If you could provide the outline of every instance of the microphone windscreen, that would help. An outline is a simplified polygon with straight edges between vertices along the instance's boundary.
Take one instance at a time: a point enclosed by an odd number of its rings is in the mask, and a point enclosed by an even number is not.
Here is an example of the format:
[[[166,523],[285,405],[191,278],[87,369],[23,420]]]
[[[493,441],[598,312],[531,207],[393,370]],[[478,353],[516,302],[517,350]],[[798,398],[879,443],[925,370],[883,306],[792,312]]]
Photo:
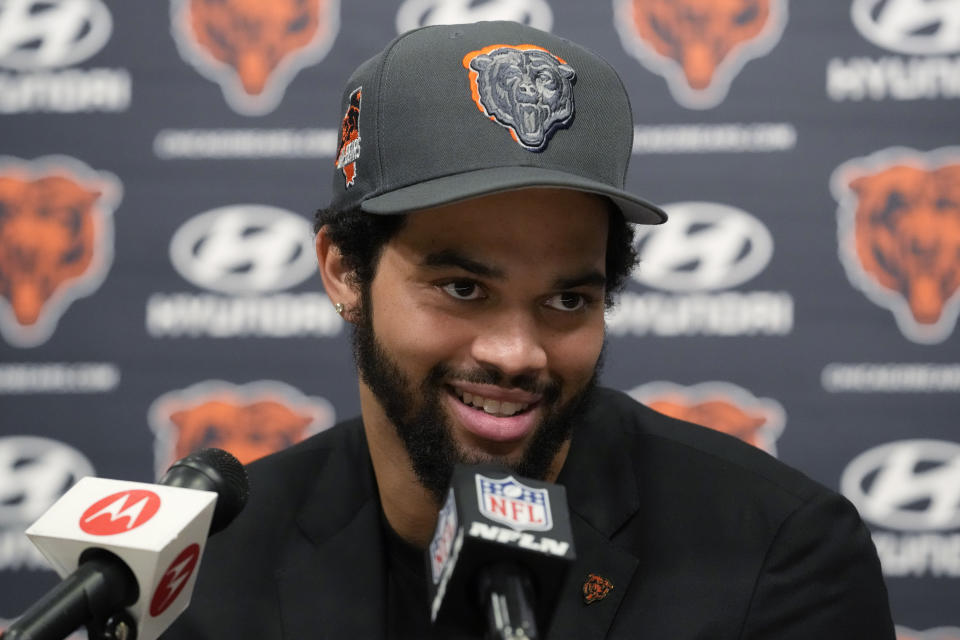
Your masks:
[[[249,484],[245,468],[234,456],[225,450],[214,448],[208,448],[193,453],[175,462],[167,471],[161,480],[163,485],[217,492],[218,497],[210,530],[211,535],[227,527],[245,506],[249,493]]]

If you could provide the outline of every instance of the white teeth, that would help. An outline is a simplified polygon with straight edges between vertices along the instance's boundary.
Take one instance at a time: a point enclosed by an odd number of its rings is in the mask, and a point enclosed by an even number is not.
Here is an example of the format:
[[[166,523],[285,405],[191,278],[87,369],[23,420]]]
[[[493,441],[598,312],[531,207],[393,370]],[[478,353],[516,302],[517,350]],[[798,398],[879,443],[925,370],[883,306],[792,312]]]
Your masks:
[[[501,402],[497,400],[485,399],[483,403],[483,409],[486,413],[493,414],[497,414],[500,412],[500,408]]]
[[[501,417],[506,417],[514,415],[527,409],[528,405],[526,404],[490,399],[464,391],[456,390],[458,397],[466,404],[482,410],[489,414]]]

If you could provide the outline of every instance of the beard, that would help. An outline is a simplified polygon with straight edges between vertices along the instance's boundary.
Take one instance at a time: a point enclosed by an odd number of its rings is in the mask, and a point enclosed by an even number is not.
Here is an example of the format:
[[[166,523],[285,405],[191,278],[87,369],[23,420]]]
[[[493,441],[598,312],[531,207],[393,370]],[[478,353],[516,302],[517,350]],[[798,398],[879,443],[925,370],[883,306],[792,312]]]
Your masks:
[[[596,386],[602,358],[598,358],[590,379],[564,403],[559,402],[563,385],[563,380],[554,379],[545,383],[525,375],[509,378],[499,371],[486,368],[457,371],[442,363],[434,365],[419,386],[412,383],[386,351],[373,330],[368,296],[364,295],[357,313],[357,320],[352,335],[353,350],[360,377],[378,399],[404,445],[419,483],[429,491],[439,507],[448,491],[454,465],[489,463],[503,465],[519,475],[541,480],[545,478],[555,458],[588,408],[588,399]],[[448,386],[453,380],[515,388],[542,395],[540,403],[544,410],[544,415],[519,460],[511,463],[499,456],[466,452],[454,441],[451,420],[443,409],[443,396],[449,393]]]

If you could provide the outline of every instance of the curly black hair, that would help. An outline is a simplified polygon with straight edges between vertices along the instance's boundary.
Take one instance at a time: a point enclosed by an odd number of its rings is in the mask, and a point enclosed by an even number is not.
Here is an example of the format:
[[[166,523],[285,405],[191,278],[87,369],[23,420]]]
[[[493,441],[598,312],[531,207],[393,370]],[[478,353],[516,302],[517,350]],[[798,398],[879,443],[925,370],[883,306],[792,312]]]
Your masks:
[[[356,285],[362,291],[367,291],[376,273],[376,269],[383,247],[405,225],[406,215],[380,215],[363,212],[358,206],[341,212],[323,208],[316,210],[314,228],[315,233],[325,226],[333,244],[339,249]],[[627,223],[619,209],[611,202],[607,200],[609,225],[606,252],[606,288],[605,303],[608,308],[614,305],[617,293],[624,287],[626,280],[638,260],[634,244],[634,226]]]

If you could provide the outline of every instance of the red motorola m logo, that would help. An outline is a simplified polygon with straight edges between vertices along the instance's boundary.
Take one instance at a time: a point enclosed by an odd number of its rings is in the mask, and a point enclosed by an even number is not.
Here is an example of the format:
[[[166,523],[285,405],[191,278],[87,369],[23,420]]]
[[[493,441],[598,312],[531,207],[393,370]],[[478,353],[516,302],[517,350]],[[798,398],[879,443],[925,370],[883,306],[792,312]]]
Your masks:
[[[158,494],[148,490],[133,489],[112,494],[96,502],[85,511],[80,519],[79,525],[82,530],[90,535],[103,536],[121,534],[147,523],[157,512],[162,504]]]
[[[186,548],[178,555],[164,574],[152,597],[149,611],[151,616],[156,617],[162,614],[177,598],[193,573],[198,563],[200,549],[198,544],[194,543]]]

